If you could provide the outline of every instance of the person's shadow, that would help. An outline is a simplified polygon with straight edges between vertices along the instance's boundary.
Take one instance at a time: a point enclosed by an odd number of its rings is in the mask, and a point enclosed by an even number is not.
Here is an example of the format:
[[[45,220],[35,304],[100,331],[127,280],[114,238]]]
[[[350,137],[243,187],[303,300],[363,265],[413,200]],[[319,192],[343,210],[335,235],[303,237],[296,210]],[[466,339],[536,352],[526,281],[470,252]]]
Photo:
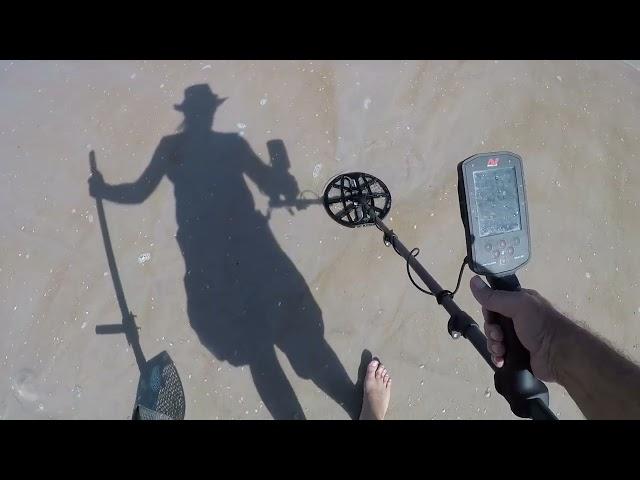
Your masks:
[[[275,419],[305,419],[302,408],[276,356],[275,346],[285,353],[297,375],[313,382],[355,418],[359,404],[355,387],[335,353],[325,339],[322,313],[303,277],[278,244],[264,215],[255,209],[254,202],[243,175],[247,176],[272,200],[294,200],[299,192],[295,178],[278,166],[286,152],[277,153],[279,141],[270,142],[273,166],[264,164],[239,134],[212,131],[214,112],[223,101],[204,84],[187,87],[183,104],[174,107],[185,115],[179,133],[163,137],[147,168],[135,182],[116,185],[106,184],[97,170],[89,181],[91,194],[117,203],[136,204],[148,198],[165,175],[174,185],[178,229],[176,237],[185,261],[186,273],[184,278],[189,320],[200,340],[217,358],[235,366],[248,365],[259,395]]]

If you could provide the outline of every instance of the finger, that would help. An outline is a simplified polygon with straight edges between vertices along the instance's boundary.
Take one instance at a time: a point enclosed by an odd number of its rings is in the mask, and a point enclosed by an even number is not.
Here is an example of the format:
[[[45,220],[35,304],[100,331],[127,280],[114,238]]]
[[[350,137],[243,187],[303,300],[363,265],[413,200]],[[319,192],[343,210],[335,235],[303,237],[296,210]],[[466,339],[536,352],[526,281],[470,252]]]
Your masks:
[[[492,355],[492,357],[491,357],[494,364],[495,365],[499,368],[501,368],[504,364],[504,358],[502,357],[497,357]]]
[[[488,347],[491,353],[497,357],[501,357],[504,356],[505,352],[506,352],[504,344],[499,342],[490,341]]]
[[[486,326],[486,324],[491,322],[490,312],[484,307],[481,307],[483,317],[485,324]]]
[[[502,328],[497,324],[490,323],[485,320],[484,326],[484,330],[487,337],[492,340],[500,342],[504,339]]]
[[[477,301],[488,310],[499,313],[508,317],[513,317],[521,307],[522,297],[522,292],[514,292],[491,289],[480,277],[476,275],[471,279],[470,284],[472,293]]]

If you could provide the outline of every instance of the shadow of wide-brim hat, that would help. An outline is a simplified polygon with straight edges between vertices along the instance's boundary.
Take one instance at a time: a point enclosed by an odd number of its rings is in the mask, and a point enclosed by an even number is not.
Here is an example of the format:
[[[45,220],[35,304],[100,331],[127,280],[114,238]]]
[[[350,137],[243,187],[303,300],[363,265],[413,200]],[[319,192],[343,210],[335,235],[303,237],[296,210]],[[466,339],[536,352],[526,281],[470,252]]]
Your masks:
[[[212,92],[208,84],[198,84],[186,88],[184,94],[184,99],[181,104],[175,104],[174,106],[175,110],[183,112],[215,110],[219,106],[225,101],[227,100],[227,97],[221,98],[219,96]]]

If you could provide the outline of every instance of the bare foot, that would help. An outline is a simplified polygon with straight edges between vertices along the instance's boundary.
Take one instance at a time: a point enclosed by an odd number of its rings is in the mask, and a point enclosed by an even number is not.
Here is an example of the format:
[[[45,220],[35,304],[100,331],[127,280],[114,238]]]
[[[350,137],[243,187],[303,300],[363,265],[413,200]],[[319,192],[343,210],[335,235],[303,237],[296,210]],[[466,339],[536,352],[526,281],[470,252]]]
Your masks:
[[[362,410],[360,416],[360,420],[383,420],[385,416],[389,403],[390,397],[391,380],[388,370],[377,360],[372,360],[369,364],[365,375],[364,386],[364,394]]]

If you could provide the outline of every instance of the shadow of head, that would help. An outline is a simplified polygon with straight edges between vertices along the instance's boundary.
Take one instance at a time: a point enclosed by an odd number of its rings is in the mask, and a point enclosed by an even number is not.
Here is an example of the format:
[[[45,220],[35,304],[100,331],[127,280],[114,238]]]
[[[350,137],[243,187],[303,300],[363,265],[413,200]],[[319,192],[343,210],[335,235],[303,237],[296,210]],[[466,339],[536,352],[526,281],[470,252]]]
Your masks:
[[[182,103],[174,105],[174,109],[184,114],[184,120],[181,128],[185,130],[197,129],[198,130],[209,130],[212,125],[214,115],[218,107],[226,101],[227,97],[221,98],[213,92],[208,84],[197,84],[185,88],[184,97]]]

